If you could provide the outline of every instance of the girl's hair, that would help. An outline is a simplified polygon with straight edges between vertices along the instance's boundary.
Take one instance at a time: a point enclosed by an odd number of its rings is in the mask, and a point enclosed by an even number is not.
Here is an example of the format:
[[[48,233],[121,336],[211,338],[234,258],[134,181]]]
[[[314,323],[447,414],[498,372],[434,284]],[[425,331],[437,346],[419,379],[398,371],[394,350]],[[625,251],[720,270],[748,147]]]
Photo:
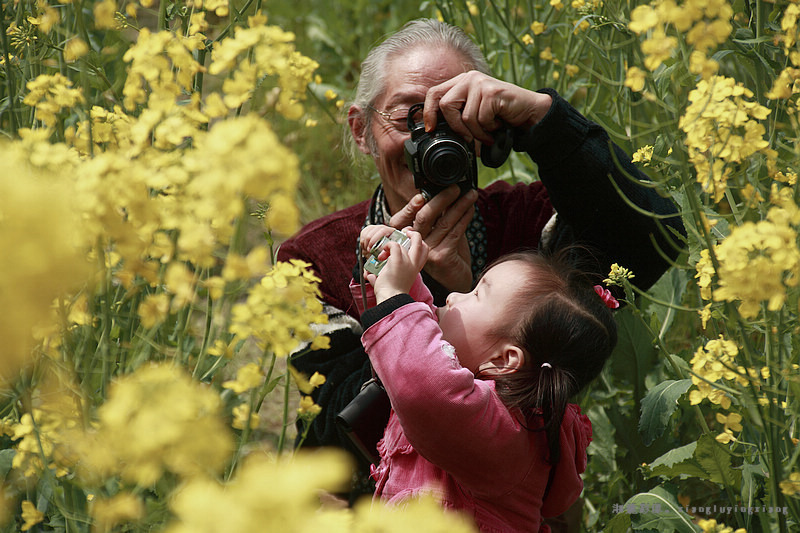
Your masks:
[[[489,66],[479,47],[466,35],[462,29],[434,19],[417,19],[409,22],[370,51],[362,63],[360,76],[353,103],[365,113],[365,130],[368,144],[373,148],[374,140],[371,134],[372,113],[367,111],[386,90],[386,77],[390,70],[389,61],[419,47],[429,49],[442,48],[451,50],[454,54],[454,60],[461,59],[465,70],[476,70],[489,75]],[[358,152],[353,141],[350,148],[351,152],[354,156]]]
[[[531,267],[532,275],[525,279],[511,306],[511,315],[520,317],[516,324],[509,324],[508,337],[525,352],[525,365],[516,372],[496,378],[496,390],[508,408],[519,408],[527,415],[541,415],[548,442],[550,464],[556,465],[560,458],[560,429],[564,413],[569,400],[600,374],[617,341],[616,323],[609,308],[594,289],[594,284],[589,275],[573,263],[579,255],[571,247],[550,256],[524,252],[507,255],[495,262],[519,261]]]

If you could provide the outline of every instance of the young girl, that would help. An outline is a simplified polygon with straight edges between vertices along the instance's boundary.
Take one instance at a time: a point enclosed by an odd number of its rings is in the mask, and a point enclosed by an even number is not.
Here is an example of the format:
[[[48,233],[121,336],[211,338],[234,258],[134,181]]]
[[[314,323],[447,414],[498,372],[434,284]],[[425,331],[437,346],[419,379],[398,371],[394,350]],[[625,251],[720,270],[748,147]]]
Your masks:
[[[389,259],[377,277],[366,272],[368,309],[362,312],[364,348],[392,403],[392,414],[379,447],[381,462],[371,473],[376,482],[376,498],[397,503],[421,493],[434,494],[445,507],[469,513],[483,532],[525,532],[550,531],[546,525],[540,526],[542,518],[562,514],[580,495],[591,434],[591,421],[567,400],[598,375],[616,342],[616,327],[606,302],[581,273],[552,258],[526,253],[508,255],[489,267],[470,294],[451,293],[444,308],[436,308],[419,274],[426,261],[428,249],[419,233],[405,229],[412,243],[408,250],[390,241],[377,259]],[[361,233],[361,247],[366,252],[393,229],[383,226],[367,226]],[[350,285],[356,300],[361,307],[361,287],[354,282]]]

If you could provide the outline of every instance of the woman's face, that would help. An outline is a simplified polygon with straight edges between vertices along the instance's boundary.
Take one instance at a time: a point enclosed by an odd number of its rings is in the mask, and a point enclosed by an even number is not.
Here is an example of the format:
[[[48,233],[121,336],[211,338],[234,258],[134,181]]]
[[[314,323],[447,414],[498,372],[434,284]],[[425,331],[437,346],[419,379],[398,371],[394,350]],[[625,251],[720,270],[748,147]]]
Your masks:
[[[387,64],[386,87],[384,93],[377,98],[372,106],[380,112],[406,111],[413,104],[423,102],[429,88],[444,82],[465,71],[464,62],[458,54],[446,48],[428,49],[418,47],[394,58]],[[377,152],[371,154],[377,166],[391,212],[395,213],[405,205],[418,191],[414,184],[413,174],[407,166],[404,151],[404,141],[410,138],[410,133],[398,130],[395,125],[373,111],[367,109],[363,112],[373,114],[371,130]]]

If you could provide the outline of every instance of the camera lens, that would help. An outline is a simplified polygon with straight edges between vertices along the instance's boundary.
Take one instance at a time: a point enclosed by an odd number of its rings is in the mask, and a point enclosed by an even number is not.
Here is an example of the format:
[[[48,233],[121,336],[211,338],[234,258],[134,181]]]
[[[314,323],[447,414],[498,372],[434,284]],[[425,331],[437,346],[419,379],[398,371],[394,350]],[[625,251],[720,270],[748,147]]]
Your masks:
[[[423,170],[430,181],[438,184],[445,185],[458,182],[466,175],[470,159],[469,155],[461,144],[447,139],[437,139],[426,150],[422,161]]]

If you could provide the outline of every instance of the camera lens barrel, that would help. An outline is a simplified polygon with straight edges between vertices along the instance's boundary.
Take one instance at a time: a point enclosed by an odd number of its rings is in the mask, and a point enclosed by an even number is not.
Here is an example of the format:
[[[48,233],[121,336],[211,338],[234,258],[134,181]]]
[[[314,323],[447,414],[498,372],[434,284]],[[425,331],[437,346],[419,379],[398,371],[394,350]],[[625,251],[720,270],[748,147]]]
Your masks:
[[[471,158],[464,145],[450,138],[434,138],[425,148],[422,154],[422,165],[423,171],[430,181],[436,184],[445,186],[462,181],[468,172]]]

